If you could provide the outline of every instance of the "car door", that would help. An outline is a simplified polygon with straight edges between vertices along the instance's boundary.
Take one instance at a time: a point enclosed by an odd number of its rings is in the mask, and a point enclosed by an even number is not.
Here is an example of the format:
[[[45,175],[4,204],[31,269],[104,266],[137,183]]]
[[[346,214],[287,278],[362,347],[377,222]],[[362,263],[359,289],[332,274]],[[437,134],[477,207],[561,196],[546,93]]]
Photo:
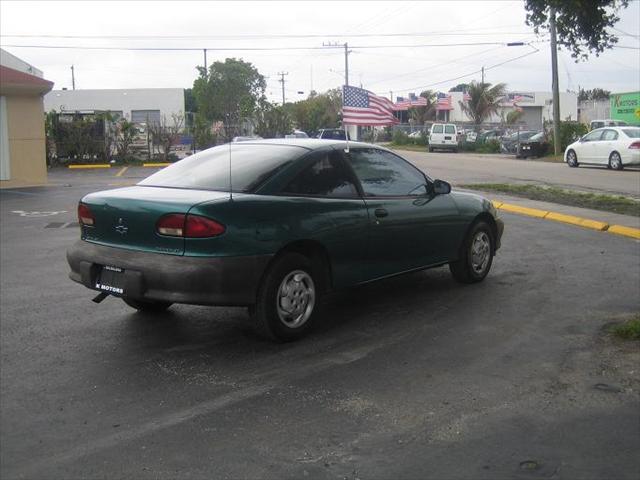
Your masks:
[[[364,280],[362,266],[366,261],[366,251],[362,248],[369,225],[369,217],[366,205],[360,194],[356,179],[339,152],[332,150],[313,152],[304,161],[300,170],[280,190],[281,201],[286,202],[285,212],[281,214],[289,219],[286,223],[290,229],[289,234],[291,238],[317,241],[327,249],[331,263],[331,272],[334,288],[341,288],[357,284]]]
[[[603,133],[601,139],[595,143],[595,161],[600,164],[608,165],[610,153],[615,150],[615,145],[618,138],[618,132],[612,129],[606,129]]]
[[[423,173],[404,159],[390,152],[375,148],[363,148],[352,148],[345,156],[360,184],[369,215],[369,226],[366,237],[367,260],[366,277],[374,279],[445,261],[451,253],[447,240],[455,230],[458,210],[450,195],[433,195],[431,184]]]
[[[599,129],[591,132],[583,137],[579,145],[576,149],[577,151],[578,161],[584,163],[597,163],[596,158],[596,152],[597,142],[601,140],[604,130]]]

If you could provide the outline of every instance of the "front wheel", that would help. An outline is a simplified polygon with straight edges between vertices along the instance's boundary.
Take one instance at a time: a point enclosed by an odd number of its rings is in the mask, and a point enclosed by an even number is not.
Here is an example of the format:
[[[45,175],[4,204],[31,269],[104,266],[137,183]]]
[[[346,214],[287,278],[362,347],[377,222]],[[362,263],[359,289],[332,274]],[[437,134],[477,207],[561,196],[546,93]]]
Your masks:
[[[312,328],[317,312],[320,295],[320,286],[311,261],[304,255],[291,252],[277,258],[268,271],[259,289],[255,305],[248,310],[260,334],[269,338],[283,342],[296,340],[303,336]]]
[[[495,242],[492,229],[489,224],[483,221],[479,221],[473,225],[463,242],[458,260],[449,264],[450,270],[455,280],[462,283],[476,283],[482,281],[487,275],[491,267],[493,258],[495,251]]]
[[[622,170],[623,168],[621,157],[619,153],[617,152],[613,152],[610,154],[609,161],[609,166],[611,169],[618,170]]]
[[[577,155],[574,150],[569,150],[569,152],[567,152],[567,162],[568,166],[573,168],[578,167],[579,163],[578,162]]]
[[[168,309],[173,303],[169,302],[140,300],[124,297],[123,297],[122,300],[129,306],[141,312],[156,313],[162,312]]]

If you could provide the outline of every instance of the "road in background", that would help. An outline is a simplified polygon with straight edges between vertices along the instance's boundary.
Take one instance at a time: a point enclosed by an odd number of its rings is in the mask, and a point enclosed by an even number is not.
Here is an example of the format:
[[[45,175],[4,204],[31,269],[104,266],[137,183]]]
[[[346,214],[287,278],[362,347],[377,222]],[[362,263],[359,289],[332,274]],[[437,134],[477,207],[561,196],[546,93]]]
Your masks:
[[[603,167],[588,167],[570,168],[566,164],[531,160],[519,160],[507,155],[482,155],[469,153],[429,152],[417,152],[397,150],[398,154],[408,159],[433,178],[440,178],[456,185],[474,183],[528,183],[540,185],[549,185],[583,191],[618,194],[640,198],[640,171],[636,169],[626,169],[622,171],[609,170]]]
[[[640,369],[638,345],[617,340],[605,333],[605,326],[640,311],[640,241],[532,218],[504,215],[506,226],[503,244],[487,280],[467,287],[453,282],[446,267],[401,277],[333,295],[324,304],[324,322],[313,335],[297,343],[278,345],[254,336],[245,309],[174,306],[165,314],[149,316],[133,312],[114,296],[97,305],[90,301],[94,293],[70,281],[64,252],[79,236],[75,215],[77,200],[87,191],[114,187],[114,172],[52,175],[52,180],[68,179],[65,186],[0,191],[0,301],[2,305],[0,327],[0,477],[5,478],[340,478],[600,478],[637,479],[640,473]],[[131,169],[116,182],[132,182],[149,171]],[[427,164],[447,161],[445,155],[425,158]],[[620,179],[633,173],[614,173]]]

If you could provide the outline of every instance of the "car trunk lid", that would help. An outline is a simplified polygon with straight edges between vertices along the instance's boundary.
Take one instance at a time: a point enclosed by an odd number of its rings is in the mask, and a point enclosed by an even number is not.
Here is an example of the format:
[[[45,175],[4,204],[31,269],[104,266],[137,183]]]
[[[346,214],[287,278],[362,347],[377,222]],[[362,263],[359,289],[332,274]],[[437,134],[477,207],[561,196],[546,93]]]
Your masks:
[[[121,248],[176,255],[183,255],[185,247],[184,238],[161,235],[156,231],[156,224],[160,217],[169,213],[186,214],[196,204],[218,200],[224,201],[229,198],[228,192],[142,186],[136,186],[88,194],[80,202],[89,207],[95,219],[95,226],[82,226],[82,239],[94,243]]]

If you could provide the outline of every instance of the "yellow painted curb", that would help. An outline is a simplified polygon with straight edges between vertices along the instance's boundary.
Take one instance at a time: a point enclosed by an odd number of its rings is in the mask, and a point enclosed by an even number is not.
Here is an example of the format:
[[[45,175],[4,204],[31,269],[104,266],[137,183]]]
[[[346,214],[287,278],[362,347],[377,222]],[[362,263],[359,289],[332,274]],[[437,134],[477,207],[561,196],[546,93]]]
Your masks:
[[[609,226],[607,223],[586,219],[579,217],[557,213],[555,212],[549,212],[545,218],[546,219],[552,220],[560,222],[579,226],[596,230],[601,231],[606,230]]]
[[[493,206],[497,209],[499,209],[503,204],[503,202],[496,201],[492,201]]]
[[[70,169],[96,169],[107,168],[111,168],[111,165],[107,164],[77,164],[75,165],[68,165],[69,170]]]
[[[607,231],[615,234],[629,237],[634,238],[640,240],[640,229],[639,229],[617,225],[611,225]]]
[[[537,209],[535,209],[504,203],[498,208],[509,212],[522,214],[538,218],[545,218],[549,212]]]
[[[159,162],[157,163],[145,163],[144,162],[143,167],[164,167],[172,164],[168,162]]]

